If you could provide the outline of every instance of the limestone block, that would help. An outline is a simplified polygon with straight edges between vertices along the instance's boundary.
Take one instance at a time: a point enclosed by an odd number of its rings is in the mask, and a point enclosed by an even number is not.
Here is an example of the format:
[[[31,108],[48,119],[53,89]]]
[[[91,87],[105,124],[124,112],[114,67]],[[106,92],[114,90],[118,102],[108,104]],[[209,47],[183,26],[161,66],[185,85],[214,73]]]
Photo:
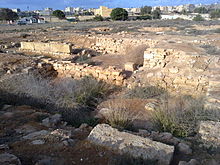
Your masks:
[[[115,83],[115,85],[120,86],[124,85],[123,84],[123,81],[121,80],[116,80]]]
[[[33,43],[31,42],[21,42],[21,49],[26,50],[30,50],[34,51],[35,49],[35,47]]]
[[[125,71],[131,71],[132,72],[136,70],[136,66],[135,63],[129,62],[127,62],[124,67]]]
[[[169,72],[174,74],[179,72],[179,69],[176,67],[172,67],[174,68],[170,68],[169,71]]]
[[[169,165],[172,159],[174,151],[174,147],[159,142],[153,141],[148,138],[145,138],[131,134],[124,132],[120,132],[116,129],[113,128],[106,124],[99,124],[93,129],[88,137],[89,140],[95,144],[103,146],[116,151],[122,154],[128,154],[136,158],[141,158],[145,160],[151,160],[158,161],[158,165]]]
[[[154,54],[145,52],[144,55],[144,59],[148,60],[153,59],[154,59]]]
[[[21,42],[21,49],[27,50],[40,52],[57,53],[63,53],[70,54],[72,51],[72,46],[71,44],[55,43],[51,43],[35,42]]]
[[[104,74],[99,74],[99,79],[102,80],[108,80],[108,76]]]

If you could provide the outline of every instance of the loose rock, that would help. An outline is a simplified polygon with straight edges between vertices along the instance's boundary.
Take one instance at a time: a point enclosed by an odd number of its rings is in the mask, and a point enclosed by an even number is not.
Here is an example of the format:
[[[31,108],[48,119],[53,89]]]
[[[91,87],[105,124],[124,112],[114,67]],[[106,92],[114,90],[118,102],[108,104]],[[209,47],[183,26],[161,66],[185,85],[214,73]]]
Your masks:
[[[113,128],[106,124],[99,124],[93,129],[88,138],[90,141],[98,145],[104,146],[110,149],[117,151],[122,154],[128,154],[136,158],[142,158],[145,160],[157,160],[160,165],[166,165],[170,164],[170,162],[173,156],[174,151],[174,147],[145,138],[127,133],[123,132],[119,132],[118,130]]]

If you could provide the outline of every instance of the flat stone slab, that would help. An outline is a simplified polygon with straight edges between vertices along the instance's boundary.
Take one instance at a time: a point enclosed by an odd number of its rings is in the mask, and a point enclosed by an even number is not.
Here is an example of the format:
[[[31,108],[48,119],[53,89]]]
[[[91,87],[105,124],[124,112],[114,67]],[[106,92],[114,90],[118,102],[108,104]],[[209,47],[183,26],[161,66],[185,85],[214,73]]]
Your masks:
[[[199,134],[202,141],[207,144],[215,146],[220,146],[220,122],[208,121],[201,121],[199,125]]]
[[[34,132],[29,134],[25,136],[23,136],[23,139],[28,140],[33,140],[38,138],[43,137],[49,134],[49,132],[45,130],[41,130],[41,131]]]
[[[94,144],[103,146],[116,151],[120,153],[121,154],[127,154],[135,158],[141,158],[145,160],[150,160],[157,161],[159,165],[169,165],[172,159],[174,151],[174,146],[167,145],[159,142],[153,141],[151,139],[145,138],[128,133],[124,132],[120,132],[117,130],[106,124],[99,124],[93,129],[88,137],[88,140],[94,143]]]

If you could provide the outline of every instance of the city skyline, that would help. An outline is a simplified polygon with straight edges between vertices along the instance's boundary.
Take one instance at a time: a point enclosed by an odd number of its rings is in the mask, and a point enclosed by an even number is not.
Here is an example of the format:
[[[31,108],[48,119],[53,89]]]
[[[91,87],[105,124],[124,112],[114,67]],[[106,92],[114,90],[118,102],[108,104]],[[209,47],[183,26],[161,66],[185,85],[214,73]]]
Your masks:
[[[25,10],[29,9],[30,10],[34,10],[38,9],[40,10],[44,8],[49,7],[56,9],[64,9],[64,8],[69,6],[74,7],[93,8],[97,8],[102,5],[112,8],[119,7],[129,8],[132,7],[139,7],[147,5],[152,6],[173,6],[185,4],[205,4],[220,3],[220,0],[149,0],[135,0],[131,1],[125,0],[78,0],[80,1],[72,0],[56,0],[56,3],[54,3],[54,0],[47,0],[45,3],[45,0],[16,0],[0,0],[0,8],[20,8],[21,10]]]

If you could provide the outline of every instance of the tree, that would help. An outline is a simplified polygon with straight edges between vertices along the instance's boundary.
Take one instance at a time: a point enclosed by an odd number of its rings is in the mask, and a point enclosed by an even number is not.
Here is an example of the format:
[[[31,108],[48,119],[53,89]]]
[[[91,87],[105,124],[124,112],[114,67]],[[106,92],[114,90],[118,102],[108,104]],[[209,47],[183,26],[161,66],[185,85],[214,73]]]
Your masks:
[[[151,6],[145,6],[141,8],[141,13],[139,14],[143,15],[147,15],[151,14],[152,8]]]
[[[112,20],[127,20],[128,18],[128,13],[125,9],[121,8],[116,8],[114,9],[113,9],[110,15]]]
[[[208,9],[207,9],[204,7],[197,7],[199,8],[195,8],[194,11],[196,13],[204,14],[208,13]]]
[[[18,19],[18,17],[17,13],[13,12],[11,9],[5,8],[0,8],[0,20],[7,20],[5,21],[13,20],[13,21]]]
[[[97,21],[104,21],[104,18],[100,15],[98,15],[94,17],[94,20]]]
[[[53,10],[53,16],[58,17],[60,19],[65,19],[65,15],[63,11],[59,10],[55,10],[54,12]]]
[[[205,20],[202,16],[198,14],[199,15],[196,15],[193,19],[193,21],[204,21]]]
[[[210,13],[210,18],[215,19],[216,18],[220,18],[220,9],[216,10],[215,10]]]
[[[161,19],[161,10],[159,8],[155,8],[157,9],[153,11],[152,14],[152,18],[155,19]]]

